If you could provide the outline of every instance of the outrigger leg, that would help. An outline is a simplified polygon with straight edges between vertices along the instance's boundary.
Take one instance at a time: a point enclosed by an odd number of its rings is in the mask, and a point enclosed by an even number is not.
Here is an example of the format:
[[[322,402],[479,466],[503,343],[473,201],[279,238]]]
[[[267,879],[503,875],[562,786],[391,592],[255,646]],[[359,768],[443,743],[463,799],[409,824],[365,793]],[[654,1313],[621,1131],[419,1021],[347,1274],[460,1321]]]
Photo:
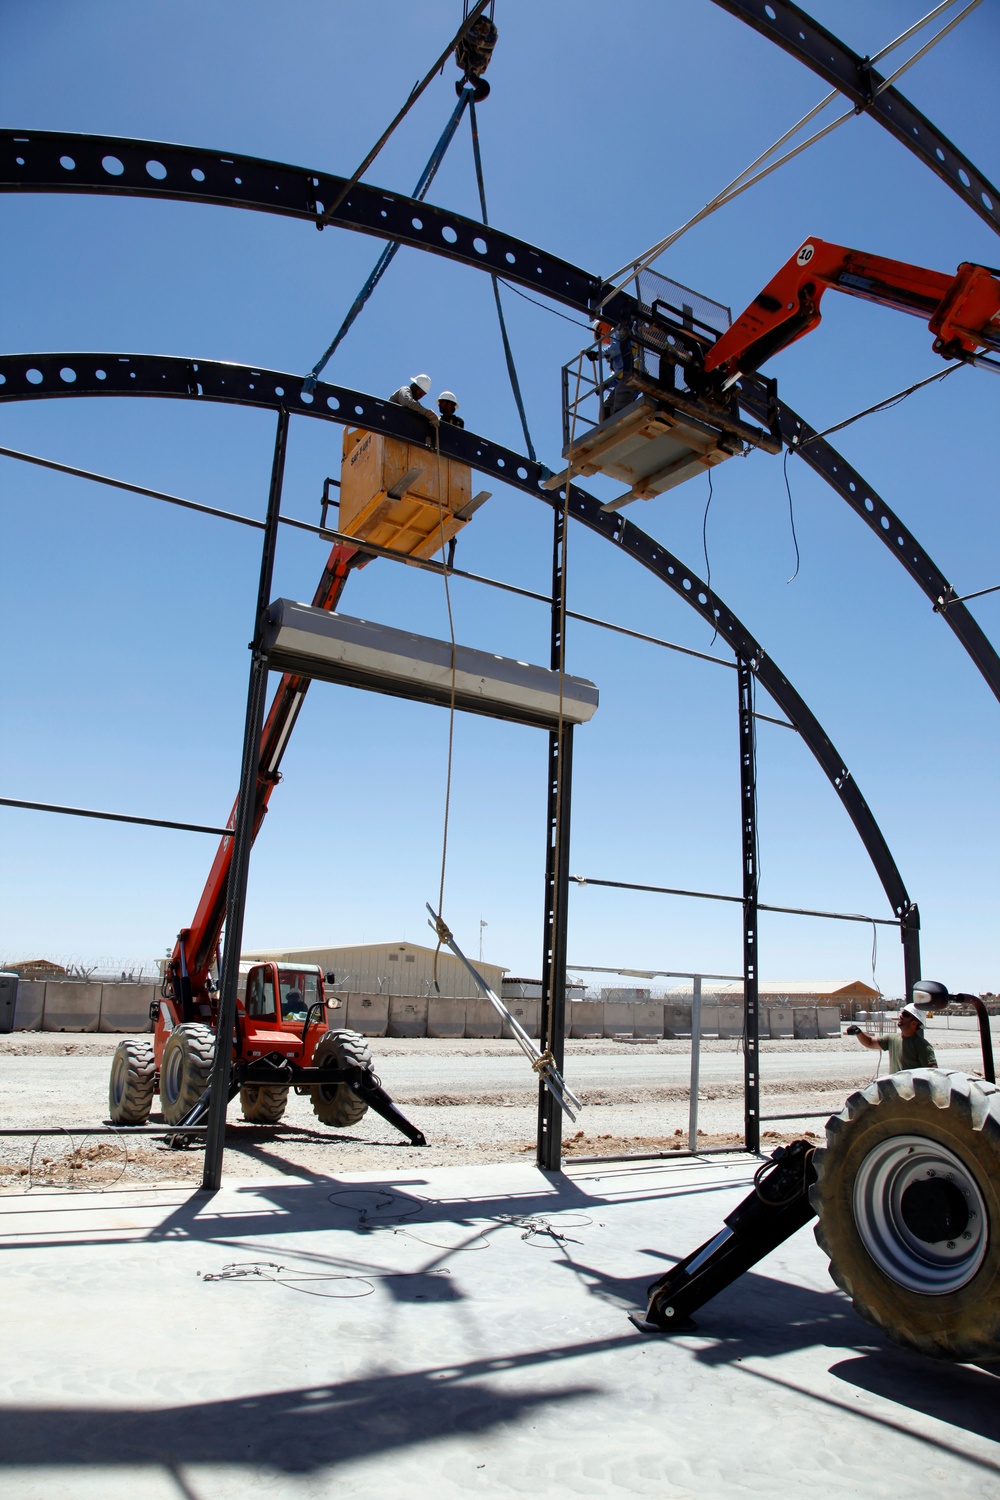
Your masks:
[[[630,1313],[630,1321],[642,1332],[649,1334],[674,1334],[693,1331],[696,1327],[691,1315],[814,1217],[808,1191],[817,1178],[812,1163],[813,1146],[802,1139],[778,1150],[755,1174],[753,1190],[724,1221],[725,1228],[651,1284],[647,1290],[648,1304],[644,1314]]]

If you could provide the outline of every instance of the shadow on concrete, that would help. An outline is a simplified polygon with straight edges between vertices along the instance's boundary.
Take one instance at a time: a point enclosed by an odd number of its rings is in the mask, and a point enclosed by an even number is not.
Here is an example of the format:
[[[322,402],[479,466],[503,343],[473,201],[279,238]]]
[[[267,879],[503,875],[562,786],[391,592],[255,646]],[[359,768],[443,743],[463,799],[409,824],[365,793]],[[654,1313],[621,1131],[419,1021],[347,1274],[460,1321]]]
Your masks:
[[[104,1466],[162,1465],[169,1470],[192,1464],[248,1466],[288,1474],[308,1474],[445,1437],[480,1435],[523,1419],[536,1409],[602,1394],[595,1385],[568,1385],[533,1393],[497,1389],[475,1378],[481,1371],[469,1366],[348,1380],[340,1384],[268,1393],[245,1398],[156,1409],[60,1407],[0,1408],[3,1437],[0,1471],[31,1465]],[[491,1363],[507,1370],[521,1362],[516,1358]],[[572,1353],[590,1353],[590,1346],[579,1346]]]
[[[1000,1442],[1000,1372],[984,1367],[951,1364],[890,1348],[868,1356],[844,1361],[831,1367],[830,1374],[858,1389],[886,1398],[919,1414],[920,1418],[933,1418],[968,1431],[993,1442]]]

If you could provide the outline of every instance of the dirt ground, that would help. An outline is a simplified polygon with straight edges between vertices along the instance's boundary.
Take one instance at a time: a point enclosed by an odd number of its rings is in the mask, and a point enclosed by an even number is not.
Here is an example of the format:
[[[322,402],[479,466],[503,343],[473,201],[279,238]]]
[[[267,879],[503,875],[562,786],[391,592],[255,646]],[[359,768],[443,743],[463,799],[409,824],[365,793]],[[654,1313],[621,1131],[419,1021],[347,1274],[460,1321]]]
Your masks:
[[[344,1171],[380,1172],[522,1160],[535,1152],[536,1085],[529,1067],[513,1042],[380,1038],[372,1041],[377,1071],[405,1114],[424,1131],[430,1145],[416,1149],[371,1111],[350,1131],[330,1132],[316,1122],[309,1099],[291,1094],[285,1118],[278,1127],[256,1127],[242,1121],[237,1103],[230,1107],[225,1170],[232,1177],[325,1176]],[[120,1036],[99,1034],[18,1033],[0,1038],[0,1191],[73,1187],[100,1188],[170,1182],[196,1183],[201,1175],[201,1149],[172,1150],[163,1138],[121,1130],[87,1135],[106,1121],[108,1069]],[[687,1151],[689,1042],[681,1040],[639,1044],[597,1039],[566,1042],[567,1073],[585,1106],[577,1122],[563,1121],[566,1159]],[[762,1125],[764,1149],[799,1136],[821,1139],[825,1116],[838,1111],[849,1093],[871,1081],[871,1058],[847,1037],[821,1041],[767,1041],[762,1044],[762,1114],[806,1112],[794,1119]],[[703,1042],[698,1147],[705,1150],[742,1146],[742,1055],[734,1041]],[[951,1035],[946,1065],[974,1067],[973,1039]]]

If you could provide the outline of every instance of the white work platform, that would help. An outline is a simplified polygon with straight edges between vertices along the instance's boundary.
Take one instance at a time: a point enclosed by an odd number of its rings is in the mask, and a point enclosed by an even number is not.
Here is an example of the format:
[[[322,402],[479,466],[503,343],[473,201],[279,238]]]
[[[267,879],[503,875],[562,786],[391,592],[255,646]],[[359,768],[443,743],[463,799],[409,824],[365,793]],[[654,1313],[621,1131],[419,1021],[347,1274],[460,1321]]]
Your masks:
[[[878,1497],[1000,1494],[1000,1378],[983,1368],[944,1366],[894,1348],[858,1319],[834,1286],[808,1228],[698,1314],[699,1332],[669,1340],[644,1338],[625,1320],[650,1278],[714,1233],[749,1186],[755,1161],[746,1156],[596,1166],[578,1163],[553,1179],[526,1165],[422,1170],[415,1150],[412,1169],[375,1180],[357,1174],[233,1183],[212,1197],[178,1188],[32,1193],[0,1197],[4,1304],[0,1484],[5,1500],[219,1500],[495,1496]]]

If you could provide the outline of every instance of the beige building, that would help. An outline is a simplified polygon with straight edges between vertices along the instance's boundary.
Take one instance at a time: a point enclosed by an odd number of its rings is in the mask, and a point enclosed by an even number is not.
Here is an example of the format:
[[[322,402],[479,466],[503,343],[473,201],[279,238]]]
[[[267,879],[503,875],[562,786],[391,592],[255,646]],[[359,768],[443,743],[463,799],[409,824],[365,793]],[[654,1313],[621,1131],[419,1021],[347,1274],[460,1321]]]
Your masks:
[[[445,949],[437,957],[437,990],[434,981],[434,948],[410,943],[390,943],[346,946],[318,946],[310,948],[254,950],[243,955],[244,962],[270,960],[320,964],[325,973],[332,972],[336,978],[328,988],[339,994],[387,995],[420,998],[440,995],[445,998],[477,998],[479,994],[476,984],[462,963]],[[506,970],[497,965],[476,961],[476,966],[489,986],[499,995]]]
[[[871,1002],[880,999],[880,991],[869,983],[859,980],[845,981],[809,981],[759,982],[758,994],[761,1001],[775,1005],[800,1006],[834,1005],[849,1006],[864,1003],[871,1009]],[[704,1004],[742,1004],[743,984],[739,981],[721,981],[707,980],[703,982],[702,997]],[[670,991],[666,998],[674,1003],[690,1003],[692,992],[689,982]]]

